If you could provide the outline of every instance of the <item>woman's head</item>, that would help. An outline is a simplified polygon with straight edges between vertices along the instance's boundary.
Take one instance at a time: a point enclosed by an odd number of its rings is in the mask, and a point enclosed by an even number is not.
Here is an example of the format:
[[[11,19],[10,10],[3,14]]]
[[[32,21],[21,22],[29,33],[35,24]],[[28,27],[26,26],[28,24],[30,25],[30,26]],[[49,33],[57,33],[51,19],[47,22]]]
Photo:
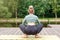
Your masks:
[[[32,5],[30,5],[28,10],[29,14],[33,14],[34,13],[34,9]]]

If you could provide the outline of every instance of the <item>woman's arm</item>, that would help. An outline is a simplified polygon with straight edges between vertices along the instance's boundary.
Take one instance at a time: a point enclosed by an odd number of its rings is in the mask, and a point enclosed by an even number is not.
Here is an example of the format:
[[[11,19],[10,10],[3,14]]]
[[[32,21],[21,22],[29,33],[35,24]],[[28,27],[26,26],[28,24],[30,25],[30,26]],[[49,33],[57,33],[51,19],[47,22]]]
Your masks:
[[[37,23],[40,24],[40,22],[37,16]]]
[[[22,22],[22,24],[25,24],[26,20],[26,17],[25,17]]]

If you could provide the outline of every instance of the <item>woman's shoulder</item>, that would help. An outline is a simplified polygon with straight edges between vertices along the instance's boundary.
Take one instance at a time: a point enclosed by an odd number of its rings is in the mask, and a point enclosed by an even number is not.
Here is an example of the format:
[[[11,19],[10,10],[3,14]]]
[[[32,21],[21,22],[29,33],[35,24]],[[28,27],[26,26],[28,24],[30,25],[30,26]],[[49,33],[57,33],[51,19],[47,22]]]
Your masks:
[[[32,17],[38,18],[38,16],[34,15],[26,15],[25,18]]]
[[[38,18],[37,14],[36,16],[35,14],[34,16]]]
[[[30,15],[26,15],[25,18],[28,18],[29,16]]]
[[[26,17],[30,16],[28,15],[24,16]]]

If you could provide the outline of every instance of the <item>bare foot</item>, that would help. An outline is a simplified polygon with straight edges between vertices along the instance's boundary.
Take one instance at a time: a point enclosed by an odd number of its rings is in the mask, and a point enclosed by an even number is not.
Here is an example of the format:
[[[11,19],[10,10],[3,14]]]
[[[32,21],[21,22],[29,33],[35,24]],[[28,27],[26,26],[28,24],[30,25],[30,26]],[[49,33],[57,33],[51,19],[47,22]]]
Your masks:
[[[28,36],[29,35],[25,34],[21,37],[26,38],[28,38]]]
[[[35,38],[38,38],[41,37],[37,34],[36,33]]]

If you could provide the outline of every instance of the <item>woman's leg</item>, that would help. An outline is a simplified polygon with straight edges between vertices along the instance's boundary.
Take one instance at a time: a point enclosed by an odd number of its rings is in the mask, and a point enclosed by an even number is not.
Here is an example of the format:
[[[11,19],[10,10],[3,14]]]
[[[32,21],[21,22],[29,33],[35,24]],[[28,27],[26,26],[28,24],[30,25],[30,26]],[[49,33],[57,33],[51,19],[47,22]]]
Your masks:
[[[26,29],[26,33],[29,35],[35,35],[37,33],[37,29],[34,24],[32,27],[31,25],[27,25]]]
[[[29,37],[28,36],[25,32],[25,26],[21,24],[20,23],[19,27],[22,31],[24,33],[23,36],[25,38]]]
[[[20,26],[19,26],[23,33],[28,35],[32,35],[36,34],[37,28],[34,26],[26,25],[26,28],[25,26],[21,24]]]
[[[35,38],[39,38],[40,37],[38,33],[37,35],[36,33]]]
[[[37,39],[39,37],[38,33],[42,30],[43,26],[42,24],[38,24],[37,27],[37,34],[35,36]]]
[[[43,24],[38,24],[37,27],[37,33],[38,33],[42,30],[43,26]]]
[[[20,24],[19,27],[24,34],[25,32],[25,26],[22,24]]]

